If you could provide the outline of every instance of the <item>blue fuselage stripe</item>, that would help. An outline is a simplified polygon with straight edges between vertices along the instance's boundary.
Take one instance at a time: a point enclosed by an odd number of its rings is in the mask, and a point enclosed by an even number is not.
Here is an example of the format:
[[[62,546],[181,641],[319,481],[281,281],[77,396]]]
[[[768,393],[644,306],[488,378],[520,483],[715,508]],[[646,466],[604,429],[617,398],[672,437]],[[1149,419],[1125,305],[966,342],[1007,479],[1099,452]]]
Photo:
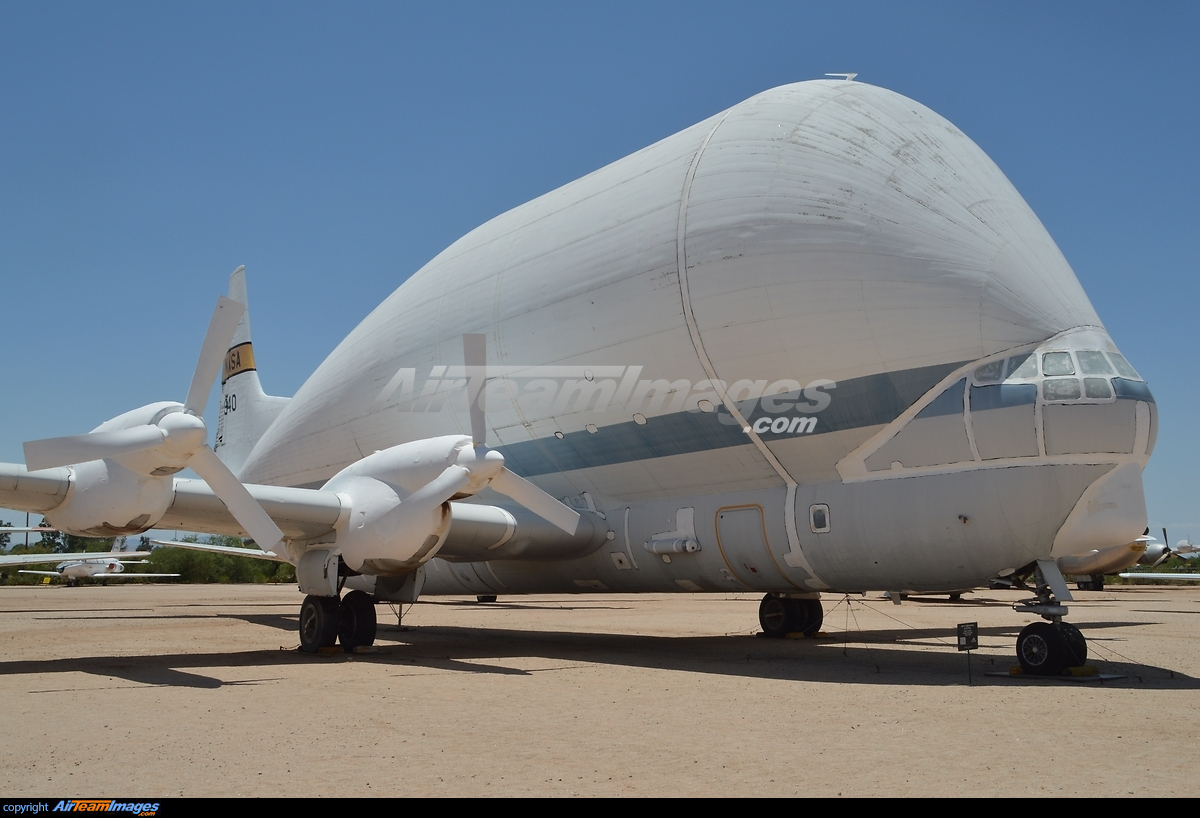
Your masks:
[[[752,444],[740,425],[726,411],[704,412],[693,410],[652,417],[643,426],[632,421],[603,426],[595,434],[584,430],[566,434],[562,439],[551,437],[500,446],[507,464],[519,475],[534,476]],[[801,406],[786,413],[766,412],[757,400],[740,403],[738,408],[752,425],[761,418],[815,416],[816,424],[805,436],[890,423],[946,376],[967,362],[957,362],[848,379],[824,390],[831,398],[829,405],[820,412],[804,411],[805,397],[799,393],[776,396],[776,402],[797,401]],[[793,432],[765,432],[759,434],[766,441],[795,436]]]

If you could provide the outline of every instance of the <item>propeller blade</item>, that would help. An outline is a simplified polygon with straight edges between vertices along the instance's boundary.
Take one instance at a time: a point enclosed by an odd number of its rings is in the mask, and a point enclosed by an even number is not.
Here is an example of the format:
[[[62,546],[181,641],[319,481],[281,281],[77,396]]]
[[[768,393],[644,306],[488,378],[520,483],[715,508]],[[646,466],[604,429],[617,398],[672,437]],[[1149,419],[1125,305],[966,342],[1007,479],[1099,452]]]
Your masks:
[[[277,546],[283,538],[283,533],[240,481],[207,445],[202,445],[191,457],[188,464],[209,486],[229,510],[232,515],[254,540],[258,547],[265,552],[275,551]]]
[[[184,406],[187,411],[198,416],[202,415],[214,382],[222,367],[224,359],[246,306],[222,295],[218,300],[205,337]]]
[[[464,357],[468,381],[468,396],[472,436],[475,446],[486,445],[486,421],[484,391],[486,379],[486,334],[463,334]]]
[[[399,506],[386,514],[376,524],[376,529],[383,541],[391,541],[407,528],[418,528],[428,522],[433,512],[457,493],[470,482],[471,476],[467,470],[457,465],[450,465],[439,476],[402,501]]]
[[[576,532],[580,515],[538,487],[505,468],[488,482],[491,488],[509,497],[544,519],[572,535]]]
[[[30,441],[23,444],[27,468],[32,471],[87,462],[154,447],[162,443],[166,435],[159,426],[145,425],[128,429]]]

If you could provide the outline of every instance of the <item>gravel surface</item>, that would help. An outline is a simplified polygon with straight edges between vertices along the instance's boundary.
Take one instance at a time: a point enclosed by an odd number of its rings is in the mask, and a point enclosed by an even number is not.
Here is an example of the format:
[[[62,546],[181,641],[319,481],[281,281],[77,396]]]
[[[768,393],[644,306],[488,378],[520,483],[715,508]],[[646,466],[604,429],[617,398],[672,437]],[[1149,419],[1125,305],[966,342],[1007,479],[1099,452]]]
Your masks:
[[[932,597],[895,606],[877,595],[825,598],[825,634],[816,639],[772,640],[756,637],[758,595],[501,597],[496,604],[437,598],[405,609],[402,629],[388,606],[379,606],[380,630],[374,654],[311,656],[296,651],[299,595],[293,586],[0,587],[0,682],[4,713],[0,792],[9,797],[480,795],[864,796],[921,795],[1198,795],[1197,785],[1200,588],[1126,587],[1078,595],[1069,618],[1088,636],[1090,663],[1118,680],[1041,680],[1003,676],[1015,663],[1015,636],[1033,617],[1010,610],[1019,593],[979,591],[958,602]],[[978,621],[981,648],[970,657],[955,650],[954,625]]]

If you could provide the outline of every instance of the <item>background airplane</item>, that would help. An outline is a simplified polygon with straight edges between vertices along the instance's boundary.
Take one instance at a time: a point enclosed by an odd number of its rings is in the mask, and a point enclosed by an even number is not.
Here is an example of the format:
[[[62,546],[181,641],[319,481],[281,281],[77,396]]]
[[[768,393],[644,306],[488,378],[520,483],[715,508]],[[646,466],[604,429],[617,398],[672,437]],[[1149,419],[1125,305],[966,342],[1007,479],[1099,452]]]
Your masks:
[[[1190,560],[1200,556],[1200,551],[1187,540],[1180,540],[1174,548],[1169,547],[1167,531],[1163,528],[1163,540],[1159,541],[1147,533],[1130,543],[1059,558],[1058,567],[1064,575],[1076,577],[1076,583],[1079,590],[1104,590],[1104,575],[1127,575],[1119,573],[1134,565],[1143,565],[1154,568],[1173,557]],[[1149,576],[1139,573],[1134,576]]]
[[[82,579],[125,579],[179,577],[179,574],[125,573],[125,565],[145,564],[146,560],[135,560],[131,558],[150,556],[150,551],[123,551],[115,542],[110,552],[76,552],[72,553],[0,555],[0,568],[51,563],[57,563],[53,571],[19,570],[20,573],[62,578],[66,580],[68,585],[76,585]],[[53,530],[42,527],[42,531]]]

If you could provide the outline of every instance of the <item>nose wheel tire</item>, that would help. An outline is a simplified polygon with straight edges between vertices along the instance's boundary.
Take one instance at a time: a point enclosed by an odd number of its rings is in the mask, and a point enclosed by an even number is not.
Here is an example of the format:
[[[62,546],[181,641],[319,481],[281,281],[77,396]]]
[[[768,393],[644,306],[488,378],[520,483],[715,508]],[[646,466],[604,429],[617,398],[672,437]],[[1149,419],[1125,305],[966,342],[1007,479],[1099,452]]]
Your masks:
[[[1080,667],[1086,663],[1088,653],[1086,639],[1077,627],[1066,622],[1059,622],[1059,627],[1066,642],[1068,653],[1067,667]]]
[[[337,639],[346,651],[351,651],[356,647],[373,645],[376,636],[377,622],[375,606],[369,595],[362,591],[355,590],[346,595],[341,601],[338,619]]]
[[[308,653],[316,653],[320,648],[333,646],[337,642],[339,619],[339,606],[337,597],[319,597],[310,595],[305,597],[301,607],[299,626],[301,649]]]
[[[1081,632],[1074,626],[1064,622],[1038,622],[1026,626],[1018,636],[1016,650],[1018,661],[1025,672],[1031,675],[1046,676],[1061,675],[1066,668],[1081,666],[1087,659],[1086,641]]]

